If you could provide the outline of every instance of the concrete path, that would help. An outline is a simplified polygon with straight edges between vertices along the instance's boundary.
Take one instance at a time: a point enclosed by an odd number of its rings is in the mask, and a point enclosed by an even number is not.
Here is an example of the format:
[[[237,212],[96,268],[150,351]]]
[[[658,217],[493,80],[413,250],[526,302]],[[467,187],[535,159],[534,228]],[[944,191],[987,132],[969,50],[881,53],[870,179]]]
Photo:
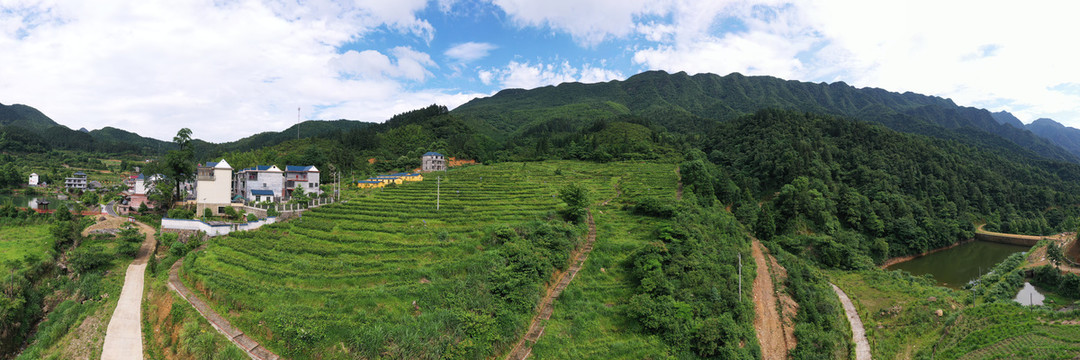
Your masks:
[[[136,222],[142,232],[146,237],[135,259],[126,271],[124,284],[117,305],[109,322],[101,354],[101,360],[124,359],[143,359],[143,354],[141,324],[141,301],[143,296],[144,282],[144,275],[147,261],[153,252],[156,245],[155,230],[148,225]]]
[[[215,312],[210,306],[195,295],[186,287],[180,279],[178,273],[183,261],[183,257],[174,263],[170,269],[169,276],[168,287],[180,294],[178,295],[190,304],[217,330],[228,338],[237,346],[245,351],[252,359],[269,360],[276,360],[280,357],[273,353],[236,328],[228,321]]]
[[[865,330],[862,322],[853,304],[846,294],[838,287],[830,282],[830,284],[834,291],[839,298],[842,304],[851,327],[854,341],[856,345],[856,360],[871,360],[871,350],[865,335]]]

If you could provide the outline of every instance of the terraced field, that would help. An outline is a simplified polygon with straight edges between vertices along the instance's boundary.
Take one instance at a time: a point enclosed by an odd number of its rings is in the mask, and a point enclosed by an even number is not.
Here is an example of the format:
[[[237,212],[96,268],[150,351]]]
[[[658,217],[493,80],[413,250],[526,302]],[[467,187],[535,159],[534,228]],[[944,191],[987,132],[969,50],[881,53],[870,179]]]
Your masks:
[[[526,326],[545,281],[555,268],[565,268],[569,251],[579,242],[584,226],[562,223],[558,211],[566,206],[557,197],[560,188],[574,182],[593,190],[593,200],[614,198],[617,188],[626,193],[675,197],[673,165],[632,163],[598,164],[575,162],[548,162],[540,163],[511,163],[455,169],[441,174],[428,174],[425,181],[376,190],[349,190],[347,202],[314,209],[289,222],[213,240],[206,250],[185,261],[185,282],[202,292],[232,323],[278,354],[296,358],[400,357],[421,358],[489,356],[506,352]],[[530,242],[514,242],[508,228]],[[531,272],[539,281],[533,282],[517,274]],[[520,262],[528,262],[528,271],[517,271]],[[436,187],[440,206],[436,211]]]

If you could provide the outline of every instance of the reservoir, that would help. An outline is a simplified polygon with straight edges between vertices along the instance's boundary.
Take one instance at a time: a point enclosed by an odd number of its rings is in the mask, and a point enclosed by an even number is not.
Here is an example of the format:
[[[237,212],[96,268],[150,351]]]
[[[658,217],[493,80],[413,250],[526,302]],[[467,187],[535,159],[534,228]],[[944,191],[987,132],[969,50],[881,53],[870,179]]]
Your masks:
[[[973,241],[958,246],[888,267],[887,270],[904,270],[915,275],[931,274],[939,285],[959,290],[961,286],[987,272],[997,264],[1013,253],[1027,251],[1030,247],[981,241]]]

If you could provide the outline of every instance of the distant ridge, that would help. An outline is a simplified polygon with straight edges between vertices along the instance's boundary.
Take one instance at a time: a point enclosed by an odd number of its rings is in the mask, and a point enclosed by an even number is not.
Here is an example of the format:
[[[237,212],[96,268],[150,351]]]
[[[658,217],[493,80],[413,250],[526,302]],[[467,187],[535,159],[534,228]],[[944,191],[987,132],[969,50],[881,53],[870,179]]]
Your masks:
[[[1080,162],[1080,156],[1016,126],[1002,124],[987,110],[957,105],[949,99],[912,93],[898,93],[876,88],[856,88],[843,83],[813,83],[785,80],[769,76],[747,76],[737,73],[721,76],[713,74],[699,74],[691,76],[683,72],[671,74],[661,71],[649,71],[631,77],[625,80],[591,84],[567,83],[528,90],[514,89],[503,90],[490,97],[475,99],[453,110],[453,114],[462,118],[478,131],[497,139],[507,139],[528,125],[558,118],[585,124],[598,119],[631,116],[647,118],[671,131],[687,133],[699,131],[713,122],[729,120],[766,108],[803,111],[842,116],[880,123],[900,131],[961,140],[977,146],[996,146],[1001,143],[991,138],[999,137],[1034,156],[1062,161]]]

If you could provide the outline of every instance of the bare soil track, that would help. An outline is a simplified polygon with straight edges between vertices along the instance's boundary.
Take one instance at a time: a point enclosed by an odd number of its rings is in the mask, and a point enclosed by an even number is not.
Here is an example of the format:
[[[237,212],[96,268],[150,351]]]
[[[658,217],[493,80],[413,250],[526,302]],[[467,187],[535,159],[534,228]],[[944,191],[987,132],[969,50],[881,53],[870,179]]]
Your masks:
[[[764,252],[762,244],[756,239],[752,240],[752,253],[756,266],[756,275],[753,285],[753,298],[755,305],[754,327],[762,352],[762,359],[770,360],[775,359],[786,359],[789,353],[796,345],[793,330],[793,323],[785,321],[780,309],[794,313],[794,302],[790,298],[782,299],[774,285],[773,276],[770,265],[778,272],[782,271],[778,263]]]

